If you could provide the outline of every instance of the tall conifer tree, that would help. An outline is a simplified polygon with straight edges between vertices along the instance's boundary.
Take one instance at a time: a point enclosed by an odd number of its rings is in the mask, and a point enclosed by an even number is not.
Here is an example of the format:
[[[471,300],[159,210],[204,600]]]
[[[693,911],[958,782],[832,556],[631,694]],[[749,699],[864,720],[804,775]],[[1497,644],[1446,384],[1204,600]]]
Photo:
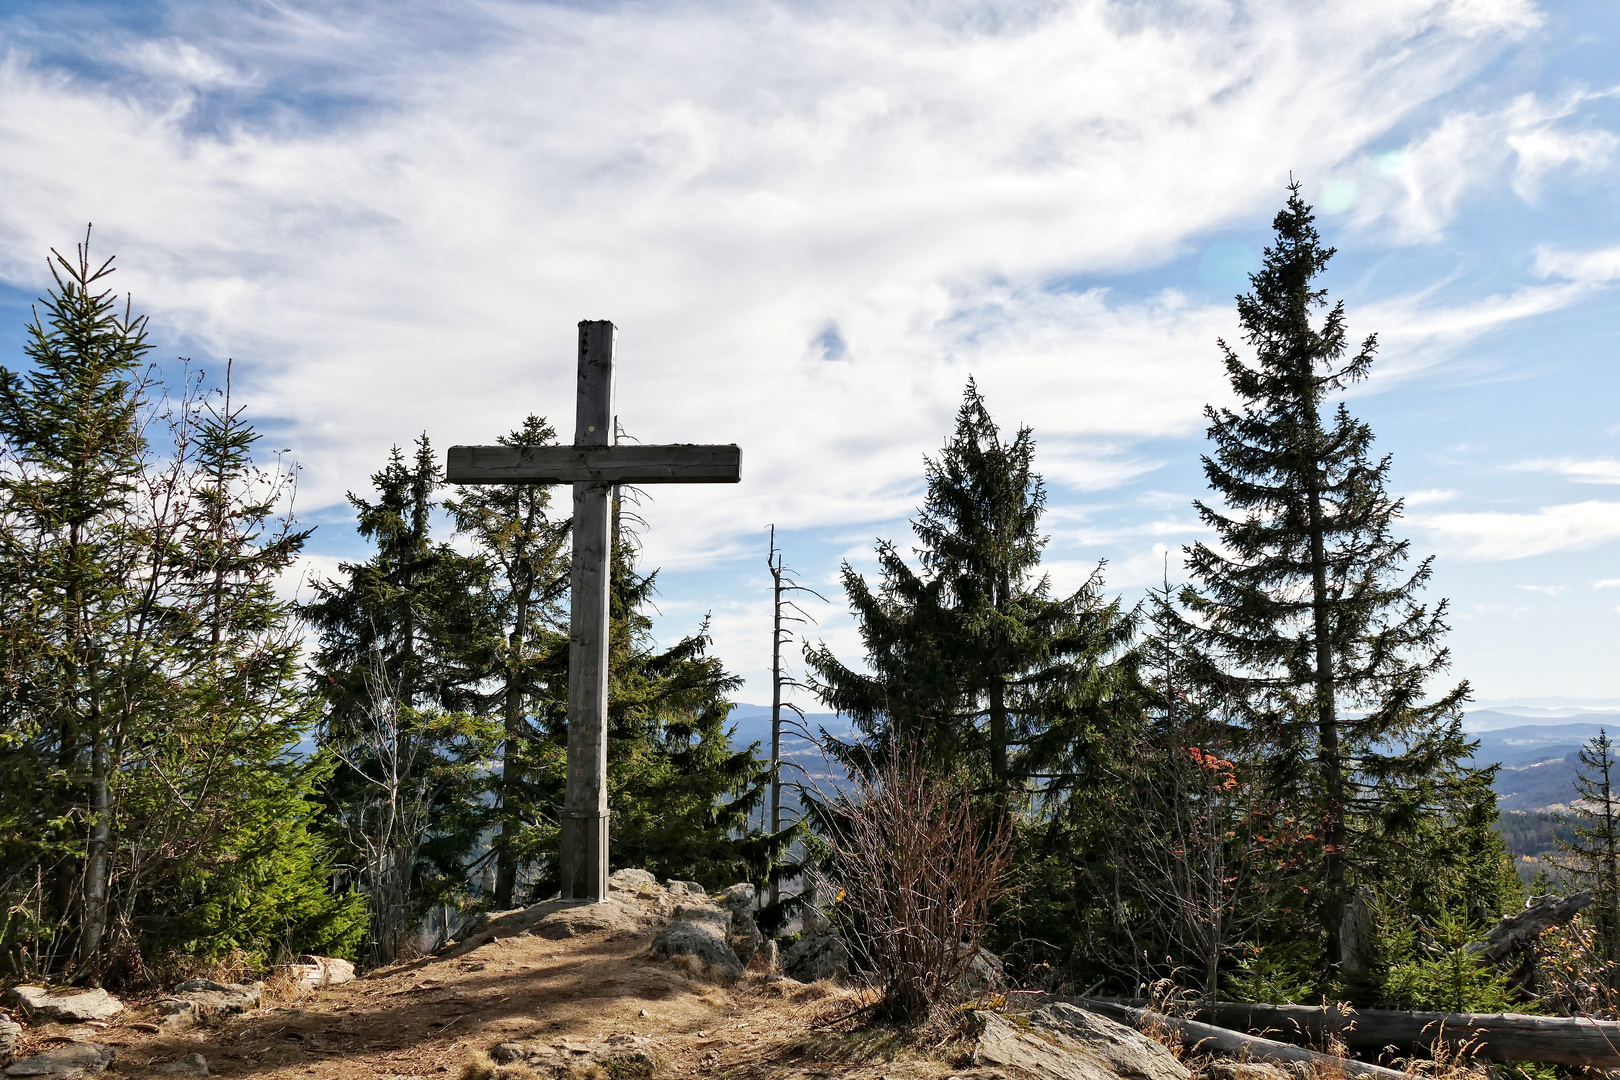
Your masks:
[[[1373,336],[1351,353],[1342,302],[1329,306],[1317,279],[1335,252],[1322,244],[1296,182],[1274,222],[1275,238],[1236,309],[1253,361],[1220,342],[1238,407],[1206,409],[1213,452],[1203,459],[1205,475],[1221,502],[1195,504],[1220,541],[1188,548],[1188,565],[1196,584],[1183,597],[1200,624],[1202,644],[1226,665],[1232,684],[1240,687],[1247,720],[1272,746],[1275,783],[1306,803],[1318,826],[1317,918],[1331,969],[1342,960],[1339,930],[1353,885],[1378,879],[1377,863],[1409,857],[1436,817],[1464,816],[1489,796],[1488,775],[1469,768],[1459,709],[1469,693],[1466,682],[1428,698],[1428,682],[1447,667],[1445,600],[1429,607],[1419,597],[1432,572],[1429,558],[1408,566],[1409,544],[1392,533],[1403,505],[1385,491],[1391,459],[1372,457],[1373,431],[1332,398],[1368,374],[1377,346]]]
[[[536,699],[544,690],[539,661],[567,640],[567,618],[559,603],[569,585],[569,559],[563,547],[569,533],[569,520],[554,521],[548,516],[552,488],[543,484],[469,486],[445,503],[459,532],[472,538],[491,569],[483,664],[494,676],[491,705],[500,713],[503,733],[497,815],[495,907],[502,910],[512,907],[518,875],[523,821],[534,818],[533,788],[527,777],[534,771],[535,718],[542,703]],[[521,428],[499,438],[501,445],[535,446],[555,443],[556,431],[542,418],[530,415]]]
[[[1613,743],[1604,728],[1579,751],[1574,808],[1570,816],[1573,826],[1569,840],[1559,842],[1570,859],[1572,877],[1595,895],[1592,911],[1597,927],[1602,959],[1608,962],[1610,979],[1616,979],[1616,965],[1620,965],[1620,804],[1620,774]]]

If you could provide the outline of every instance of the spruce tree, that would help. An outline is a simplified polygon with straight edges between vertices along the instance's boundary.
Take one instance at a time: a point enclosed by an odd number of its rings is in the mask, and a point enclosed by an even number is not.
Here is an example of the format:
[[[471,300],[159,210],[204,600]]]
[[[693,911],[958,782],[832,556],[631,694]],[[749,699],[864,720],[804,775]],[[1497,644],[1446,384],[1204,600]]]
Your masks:
[[[302,610],[319,637],[310,676],[323,700],[319,743],[342,762],[328,785],[328,803],[340,823],[372,910],[371,958],[382,963],[391,960],[403,939],[428,907],[465,887],[468,867],[488,818],[483,765],[493,747],[495,733],[479,714],[488,666],[480,645],[492,636],[488,621],[488,565],[477,557],[462,554],[432,536],[441,476],[426,434],[409,460],[396,446],[383,469],[371,477],[378,495],[374,502],[350,493],[361,535],[376,546],[366,562],[340,564],[338,579],[313,582],[316,598]]]
[[[563,545],[568,537],[568,520],[554,521],[549,518],[551,487],[531,484],[470,486],[445,503],[458,532],[475,540],[477,554],[492,566],[485,624],[492,635],[484,643],[483,664],[494,674],[493,705],[499,711],[503,732],[496,817],[499,831],[493,844],[497,868],[493,905],[499,910],[511,908],[518,876],[523,822],[535,819],[534,792],[527,778],[534,768],[535,719],[541,686],[539,663],[549,651],[566,643],[567,617],[559,604],[569,585],[569,561]],[[555,443],[556,432],[542,417],[530,415],[521,428],[499,438],[499,443],[511,446],[535,446]]]
[[[814,689],[824,702],[850,718],[873,744],[913,743],[944,768],[967,767],[1004,808],[1032,777],[1047,783],[1069,771],[1075,719],[1116,688],[1122,669],[1113,663],[1131,631],[1117,601],[1102,601],[1098,573],[1068,596],[1056,596],[1038,566],[1047,539],[1038,531],[1046,500],[1043,482],[1033,468],[1034,438],[1028,427],[1006,442],[974,382],[968,381],[953,433],[937,458],[926,459],[927,496],[913,527],[918,539],[916,570],[889,541],[876,546],[883,583],[876,592],[845,562],[842,581],[865,646],[870,675],[843,664],[825,645],[805,650]]]
[[[1603,728],[1578,753],[1579,766],[1575,785],[1577,797],[1567,818],[1573,825],[1569,839],[1560,841],[1560,846],[1569,857],[1570,872],[1578,884],[1593,891],[1592,911],[1601,949],[1600,958],[1612,965],[1620,965],[1620,819],[1616,805],[1620,776],[1612,742]]]
[[[330,891],[331,858],[320,836],[320,806],[310,797],[323,767],[292,754],[310,720],[296,662],[299,642],[289,605],[275,598],[273,582],[297,555],[308,533],[280,511],[291,480],[250,461],[256,435],[223,387],[204,393],[202,376],[187,376],[174,397],[142,363],[145,322],[100,289],[112,265],[91,263],[83,247],[73,261],[55,256],[56,285],[31,329],[28,373],[4,372],[0,408],[7,467],[0,471],[0,646],[6,675],[0,690],[0,900],[11,915],[0,923],[0,940],[13,971],[131,982],[183,954],[207,959],[229,953],[265,961],[278,949],[347,951],[358,927],[354,899]],[[163,432],[161,458],[146,442],[151,423]]]
[[[616,496],[611,562],[608,703],[608,779],[613,868],[645,868],[660,877],[698,881],[711,890],[746,880],[761,885],[792,829],[771,836],[751,824],[766,796],[771,768],[757,757],[759,746],[734,747],[726,720],[731,707],[729,696],[740,683],[712,652],[706,624],[667,648],[657,648],[645,610],[656,590],[656,571],[643,574],[637,567],[638,541]],[[541,867],[534,895],[547,895],[559,886],[556,858],[559,830],[553,808],[561,808],[566,772],[567,638],[559,637],[542,660],[548,687],[539,724],[543,734],[534,742],[534,820],[524,830],[523,858]]]
[[[10,459],[5,481],[6,650],[6,799],[27,851],[19,865],[42,861],[54,886],[49,905],[74,939],[53,944],[92,969],[103,960],[114,810],[115,754],[141,686],[154,677],[158,662],[144,640],[123,633],[144,598],[130,587],[129,570],[141,561],[143,538],[129,506],[143,475],[147,445],[144,432],[146,322],[105,287],[113,262],[92,263],[87,238],[71,259],[52,251],[53,289],[26,330],[29,371],[0,373],[0,431]]]
[[[1403,504],[1385,491],[1391,459],[1372,457],[1373,431],[1333,398],[1368,374],[1377,347],[1373,336],[1351,353],[1342,301],[1329,308],[1318,278],[1335,252],[1322,244],[1296,182],[1273,223],[1275,238],[1236,309],[1252,361],[1220,342],[1237,407],[1207,407],[1212,453],[1203,459],[1206,478],[1221,502],[1194,504],[1220,543],[1190,546],[1187,563],[1196,584],[1183,596],[1201,628],[1199,643],[1225,666],[1248,723],[1271,747],[1275,789],[1300,803],[1317,824],[1314,889],[1317,923],[1330,970],[1341,964],[1340,927],[1353,885],[1417,867],[1432,851],[1421,850],[1427,824],[1465,815],[1490,793],[1481,773],[1466,764],[1471,747],[1462,736],[1460,707],[1469,694],[1466,682],[1428,698],[1428,682],[1448,666],[1444,600],[1429,607],[1419,597],[1432,572],[1431,559],[1408,565],[1409,543],[1393,534]]]

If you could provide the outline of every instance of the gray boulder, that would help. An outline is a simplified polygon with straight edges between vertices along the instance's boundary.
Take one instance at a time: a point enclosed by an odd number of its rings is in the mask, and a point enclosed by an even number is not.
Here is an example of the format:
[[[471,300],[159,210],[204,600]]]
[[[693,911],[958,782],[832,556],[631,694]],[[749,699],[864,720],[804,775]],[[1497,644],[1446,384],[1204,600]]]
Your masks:
[[[72,990],[53,991],[45,987],[32,985],[18,985],[6,994],[6,1003],[17,1007],[30,1019],[67,1022],[82,1022],[94,1020],[109,1020],[123,1011],[124,1007],[120,1001],[102,989]]]
[[[764,942],[764,938],[753,916],[756,891],[752,883],[739,883],[729,887],[720,894],[717,901],[730,915],[730,929],[728,935],[728,943],[742,964],[746,967]]]
[[[707,893],[699,883],[669,879],[664,884],[665,890],[675,897],[685,897],[700,901],[706,901],[708,897]]]
[[[725,909],[682,905],[675,910],[674,920],[655,938],[652,947],[654,954],[666,958],[681,955],[693,956],[712,968],[719,970],[730,980],[741,976],[744,966],[728,942],[730,915]]]
[[[8,1065],[14,1058],[16,1044],[22,1033],[22,1026],[0,1013],[0,1066]]]
[[[610,891],[622,891],[634,893],[658,889],[658,880],[650,872],[639,869],[622,869],[610,875],[608,881]]]
[[[17,1060],[3,1070],[6,1077],[37,1077],[52,1080],[71,1080],[76,1077],[91,1076],[103,1072],[116,1058],[116,1051],[111,1047],[89,1042],[79,1042],[56,1047],[46,1052]]]
[[[805,933],[783,953],[781,962],[785,974],[801,982],[807,983],[842,977],[849,973],[849,953],[840,935],[830,930],[818,930]]]
[[[174,1030],[188,1028],[205,1019],[218,1016],[244,1013],[260,1007],[263,983],[246,984],[222,983],[206,979],[192,979],[175,986],[176,995],[156,1002],[156,1009],[164,1016],[163,1025]]]
[[[1058,1080],[1190,1080],[1192,1074],[1168,1049],[1132,1029],[1068,1005],[1052,1005],[1041,1009],[1022,1021],[984,1010],[973,1013],[980,1026],[979,1042],[972,1059],[973,1064]]]
[[[1188,1080],[1190,1073],[1166,1046],[1131,1028],[1068,1003],[1053,1003],[1038,1010],[1030,1016],[1032,1023],[1074,1041],[1086,1052],[1103,1061],[1113,1073],[1128,1080]]]
[[[998,956],[981,946],[974,950],[963,976],[965,987],[970,994],[975,995],[998,992],[1004,988],[1006,984],[1003,962]]]
[[[660,1063],[650,1039],[626,1034],[614,1034],[598,1040],[580,1040],[565,1038],[503,1043],[491,1049],[490,1056],[497,1065],[522,1065],[548,1077],[586,1076],[601,1072],[616,1080],[651,1077],[658,1071]]]

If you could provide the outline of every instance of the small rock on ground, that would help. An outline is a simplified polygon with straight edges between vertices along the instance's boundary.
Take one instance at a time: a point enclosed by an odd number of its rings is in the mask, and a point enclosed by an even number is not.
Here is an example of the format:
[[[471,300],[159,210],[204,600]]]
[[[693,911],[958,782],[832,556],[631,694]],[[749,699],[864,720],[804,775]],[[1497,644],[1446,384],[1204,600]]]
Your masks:
[[[722,909],[685,906],[676,909],[676,917],[654,941],[652,947],[654,954],[666,958],[679,955],[693,956],[706,965],[719,970],[729,979],[736,979],[742,974],[743,964],[726,940],[729,927],[729,914]]]
[[[64,1080],[101,1073],[116,1059],[116,1052],[112,1047],[86,1042],[59,1046],[43,1053],[20,1059],[5,1068],[5,1077],[36,1077],[51,1080]]]
[[[600,1040],[574,1040],[569,1038],[503,1043],[490,1050],[490,1057],[499,1065],[522,1064],[552,1076],[582,1075],[593,1066],[599,1067],[616,1080],[652,1076],[660,1067],[651,1039],[625,1034],[615,1034]]]
[[[310,988],[320,988],[345,984],[357,978],[353,962],[341,958],[307,955],[301,957],[293,967],[301,983]]]
[[[6,994],[7,1003],[18,1007],[28,1016],[36,1019],[75,1022],[110,1019],[123,1011],[123,1003],[102,989],[52,991],[46,987],[31,985],[18,985]]]
[[[200,1077],[209,1076],[207,1061],[202,1054],[193,1052],[176,1061],[156,1064],[151,1067],[154,1072],[166,1075]]]
[[[848,973],[849,957],[847,949],[840,935],[828,929],[805,934],[782,954],[781,962],[784,973],[796,980],[807,983],[844,976]]]
[[[647,890],[655,890],[659,887],[657,878],[649,872],[641,869],[622,869],[610,875],[608,880],[610,891],[616,890],[637,893]]]
[[[16,1043],[22,1033],[22,1026],[4,1015],[0,1015],[0,1066],[8,1065],[14,1059]]]

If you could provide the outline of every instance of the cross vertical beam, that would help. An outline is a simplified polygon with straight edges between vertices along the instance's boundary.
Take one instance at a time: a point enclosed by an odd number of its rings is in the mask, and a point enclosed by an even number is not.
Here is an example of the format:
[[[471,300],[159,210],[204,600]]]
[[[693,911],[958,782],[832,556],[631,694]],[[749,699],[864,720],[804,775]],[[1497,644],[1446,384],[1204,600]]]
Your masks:
[[[607,723],[610,565],[612,535],[612,485],[598,480],[573,483],[573,546],[571,589],[567,774],[559,844],[563,898],[599,901],[608,896],[609,829],[607,779]],[[575,446],[611,446],[614,442],[614,377],[616,326],[609,321],[580,321],[579,340]]]

